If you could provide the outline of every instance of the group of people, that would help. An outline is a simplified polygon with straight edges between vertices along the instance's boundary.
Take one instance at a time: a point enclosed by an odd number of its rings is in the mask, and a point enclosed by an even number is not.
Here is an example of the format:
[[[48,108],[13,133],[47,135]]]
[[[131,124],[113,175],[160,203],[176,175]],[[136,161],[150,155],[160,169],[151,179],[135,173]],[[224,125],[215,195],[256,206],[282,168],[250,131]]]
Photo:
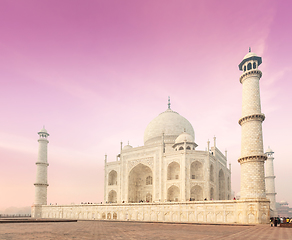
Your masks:
[[[286,223],[290,224],[288,223],[292,224],[292,218],[287,217],[289,218],[282,217],[278,218],[280,217],[272,217],[271,219],[270,217],[270,220],[271,228],[272,226],[277,227],[278,223],[279,225],[281,224]]]

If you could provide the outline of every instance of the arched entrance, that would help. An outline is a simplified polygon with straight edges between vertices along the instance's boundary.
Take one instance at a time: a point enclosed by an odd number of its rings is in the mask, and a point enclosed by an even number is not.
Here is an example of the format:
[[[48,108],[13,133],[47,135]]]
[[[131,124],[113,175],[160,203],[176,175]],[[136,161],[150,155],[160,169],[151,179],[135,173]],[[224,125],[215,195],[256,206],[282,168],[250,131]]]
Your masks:
[[[152,198],[153,197],[149,198],[149,193],[152,196],[153,189],[152,180],[152,170],[148,167],[145,165],[140,163],[130,171],[128,179],[128,202],[138,202],[142,201],[145,202],[151,200],[152,202]]]
[[[146,196],[146,202],[152,202],[152,194],[151,193],[147,193]]]
[[[167,174],[167,178],[168,180],[172,180],[179,179],[180,171],[180,166],[177,162],[173,162],[168,165]]]
[[[108,180],[108,185],[117,185],[117,172],[114,170],[113,170],[109,173]]]
[[[192,201],[202,201],[203,199],[203,191],[202,187],[201,187],[197,185],[191,188],[190,197]]]
[[[222,168],[219,172],[219,200],[225,200],[226,197],[224,196],[226,195],[225,192],[226,192],[225,187],[225,178]]]
[[[201,180],[203,179],[203,164],[201,162],[197,161],[196,161],[191,164],[191,174],[190,178],[192,179]]]
[[[116,191],[112,190],[111,190],[108,195],[108,202],[111,203],[116,203],[117,201],[117,195]]]
[[[173,186],[170,187],[167,192],[167,201],[171,201],[171,202],[175,201],[176,202],[180,200],[180,191],[178,187],[173,185]]]

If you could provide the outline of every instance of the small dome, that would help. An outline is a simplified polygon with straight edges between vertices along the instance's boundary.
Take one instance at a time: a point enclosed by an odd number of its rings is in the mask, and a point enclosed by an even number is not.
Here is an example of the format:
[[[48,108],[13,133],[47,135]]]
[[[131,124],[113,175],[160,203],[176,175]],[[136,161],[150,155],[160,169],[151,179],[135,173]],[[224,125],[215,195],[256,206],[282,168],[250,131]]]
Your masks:
[[[252,57],[258,57],[255,53],[251,52],[249,52],[249,53],[245,55],[243,59],[246,59]]]
[[[243,70],[243,65],[248,61],[253,60],[258,62],[258,67],[262,62],[262,58],[258,56],[253,52],[250,52],[246,54],[241,62],[238,66],[239,66],[239,70],[243,71],[241,70]]]
[[[179,143],[188,142],[194,142],[194,138],[189,134],[185,132],[181,133],[177,138],[176,137],[175,144]]]
[[[47,133],[47,130],[44,128],[43,128],[38,132]]]
[[[273,153],[273,151],[269,146],[268,149],[267,148],[266,153]]]
[[[44,133],[48,135],[49,135],[46,129],[44,127],[37,133],[39,134]]]
[[[169,143],[174,143],[176,138],[185,130],[185,132],[189,134],[194,138],[194,131],[192,126],[188,120],[169,108],[164,112],[160,114],[149,123],[144,133],[144,144],[146,145],[160,141],[163,133],[164,135],[164,140]]]
[[[134,148],[132,146],[128,144],[129,145],[125,145],[122,150],[126,150]]]

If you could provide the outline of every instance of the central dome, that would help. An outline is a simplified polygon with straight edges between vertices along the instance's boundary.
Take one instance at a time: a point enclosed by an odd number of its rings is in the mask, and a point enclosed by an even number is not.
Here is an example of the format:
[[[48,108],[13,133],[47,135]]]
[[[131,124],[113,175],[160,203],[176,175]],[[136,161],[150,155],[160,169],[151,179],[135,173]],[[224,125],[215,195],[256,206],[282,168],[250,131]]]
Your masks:
[[[194,131],[192,126],[189,121],[176,112],[171,110],[170,108],[164,112],[160,114],[154,119],[150,122],[146,128],[144,135],[144,145],[146,145],[156,143],[161,141],[162,135],[164,132],[164,139],[166,143],[174,143],[176,138],[184,131],[189,134],[194,138]]]

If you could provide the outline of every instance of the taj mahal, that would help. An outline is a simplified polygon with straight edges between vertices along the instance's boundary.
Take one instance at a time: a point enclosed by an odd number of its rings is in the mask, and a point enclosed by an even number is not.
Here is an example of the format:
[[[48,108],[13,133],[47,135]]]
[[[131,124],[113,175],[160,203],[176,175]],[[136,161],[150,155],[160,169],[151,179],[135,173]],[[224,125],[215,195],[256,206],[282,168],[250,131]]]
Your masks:
[[[262,62],[262,58],[250,51],[244,57],[239,66],[239,70],[243,72],[238,80],[242,85],[242,115],[238,122],[241,127],[241,152],[238,162],[241,167],[241,176],[240,199],[233,199],[231,188],[231,164],[227,162],[227,152],[223,153],[216,147],[216,137],[214,137],[212,145],[208,139],[206,150],[197,149],[194,130],[190,122],[171,108],[170,99],[167,109],[152,120],[145,129],[144,136],[144,145],[139,147],[132,147],[129,143],[121,148],[115,161],[108,161],[105,155],[104,188],[104,204],[97,204],[47,205],[47,171],[48,163],[47,159],[48,131],[43,128],[39,133],[39,148],[37,164],[37,175],[35,184],[35,200],[32,209],[32,218],[53,218],[99,220],[170,222],[232,223],[268,223],[270,216],[276,215],[275,204],[275,189],[273,165],[273,151],[269,148],[265,154],[263,147],[262,126],[265,116],[261,111],[259,83],[262,73],[258,68]],[[266,168],[265,174],[265,163],[267,159]]]
[[[172,202],[212,200],[225,200],[230,199],[231,193],[231,171],[227,167],[227,159],[216,146],[216,139],[214,136],[214,146],[210,148],[210,143],[208,140],[208,147],[207,151],[201,151],[196,149],[195,137],[193,128],[189,121],[170,108],[170,102],[168,103],[168,109],[152,120],[146,128],[144,135],[144,146],[134,148],[129,145],[123,146],[116,162],[107,162],[105,158],[105,202],[114,203],[122,203],[127,202],[131,203],[144,202]]]

